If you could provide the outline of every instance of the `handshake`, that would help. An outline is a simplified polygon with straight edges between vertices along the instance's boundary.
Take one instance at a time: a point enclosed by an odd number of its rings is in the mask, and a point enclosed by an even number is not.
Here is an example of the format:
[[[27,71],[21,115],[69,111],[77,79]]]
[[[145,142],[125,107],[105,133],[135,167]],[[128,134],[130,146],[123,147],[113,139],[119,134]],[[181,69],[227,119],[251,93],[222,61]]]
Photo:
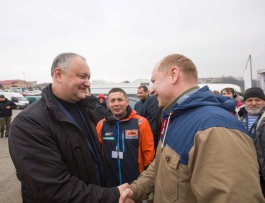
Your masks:
[[[129,188],[129,184],[128,183],[124,183],[126,184],[123,184],[119,186],[118,187],[120,194],[119,203],[135,203],[135,201],[131,199],[133,194],[133,191]]]

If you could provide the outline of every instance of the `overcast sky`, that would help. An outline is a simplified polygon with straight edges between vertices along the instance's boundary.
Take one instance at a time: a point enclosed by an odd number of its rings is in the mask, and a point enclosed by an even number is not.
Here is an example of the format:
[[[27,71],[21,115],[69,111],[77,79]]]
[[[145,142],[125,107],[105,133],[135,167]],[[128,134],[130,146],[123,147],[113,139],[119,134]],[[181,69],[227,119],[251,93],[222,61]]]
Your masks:
[[[265,0],[259,0],[115,0],[10,0],[6,1],[0,0],[0,80],[15,79],[24,79],[28,81],[51,82],[50,69],[53,59],[61,52],[75,52],[86,57],[92,73],[91,81],[99,79],[118,82],[126,80],[145,79],[150,79],[152,70],[156,63],[165,56],[174,53],[181,53],[193,60],[199,70],[199,77],[215,77],[226,76],[243,77],[244,71],[249,54],[252,55],[253,74],[255,78],[259,69],[265,69]]]

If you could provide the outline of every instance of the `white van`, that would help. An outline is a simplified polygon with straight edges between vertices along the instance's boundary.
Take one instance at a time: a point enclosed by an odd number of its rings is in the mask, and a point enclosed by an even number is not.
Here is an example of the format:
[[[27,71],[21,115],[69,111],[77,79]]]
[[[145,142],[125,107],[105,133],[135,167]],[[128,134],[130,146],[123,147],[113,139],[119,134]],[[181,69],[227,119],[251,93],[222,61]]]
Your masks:
[[[15,92],[0,92],[0,95],[4,95],[7,99],[12,101],[16,104],[18,109],[22,109],[26,107],[28,104],[29,106],[29,102],[22,94]]]

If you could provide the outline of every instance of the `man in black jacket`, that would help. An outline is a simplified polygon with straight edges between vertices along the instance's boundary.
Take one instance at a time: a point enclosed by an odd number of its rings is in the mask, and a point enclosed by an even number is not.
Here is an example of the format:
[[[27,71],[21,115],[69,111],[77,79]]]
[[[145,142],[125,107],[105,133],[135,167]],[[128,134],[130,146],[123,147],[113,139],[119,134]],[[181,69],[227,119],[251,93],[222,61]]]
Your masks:
[[[20,113],[14,120],[11,126],[9,140],[9,148],[11,157],[17,171],[17,175],[22,184],[22,194],[23,202],[37,202],[41,203],[64,202],[78,203],[89,202],[97,203],[102,202],[118,202],[121,191],[129,185],[125,184],[118,187],[108,188],[104,188],[105,182],[105,176],[103,163],[95,128],[91,121],[88,110],[88,104],[86,95],[86,91],[90,86],[90,70],[86,62],[85,58],[74,53],[64,53],[57,56],[54,60],[52,65],[51,72],[53,83],[45,88],[42,92],[42,98]]]
[[[4,130],[5,132],[5,137],[7,137],[8,137],[10,125],[11,123],[12,113],[12,109],[15,108],[16,108],[16,104],[12,101],[8,100],[4,95],[0,95],[0,128],[1,138],[3,138],[4,136]]]
[[[107,112],[103,106],[99,104],[98,99],[98,98],[91,94],[91,90],[92,89],[88,88],[86,94],[88,102],[88,106],[89,112],[91,119],[95,126],[96,126],[99,121],[104,118],[105,118]]]
[[[135,105],[134,109],[137,111],[138,115],[140,115],[146,118],[148,121],[151,127],[154,138],[154,146],[156,150],[156,148],[159,140],[160,132],[160,123],[161,111],[158,106],[158,102],[156,96],[150,95],[149,96],[149,92],[147,86],[143,85],[138,87],[137,94],[139,100]]]

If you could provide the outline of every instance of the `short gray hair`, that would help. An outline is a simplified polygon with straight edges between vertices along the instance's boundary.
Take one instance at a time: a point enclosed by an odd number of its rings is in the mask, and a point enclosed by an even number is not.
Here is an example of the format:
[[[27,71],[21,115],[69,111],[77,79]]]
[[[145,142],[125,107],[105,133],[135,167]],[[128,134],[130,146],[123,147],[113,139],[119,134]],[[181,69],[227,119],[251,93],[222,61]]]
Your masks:
[[[51,71],[51,76],[53,76],[54,71],[56,67],[59,67],[63,69],[61,70],[66,70],[68,64],[73,58],[78,57],[79,57],[86,61],[86,59],[82,56],[75,53],[67,52],[69,53],[62,53],[57,56],[54,60],[52,64]]]

